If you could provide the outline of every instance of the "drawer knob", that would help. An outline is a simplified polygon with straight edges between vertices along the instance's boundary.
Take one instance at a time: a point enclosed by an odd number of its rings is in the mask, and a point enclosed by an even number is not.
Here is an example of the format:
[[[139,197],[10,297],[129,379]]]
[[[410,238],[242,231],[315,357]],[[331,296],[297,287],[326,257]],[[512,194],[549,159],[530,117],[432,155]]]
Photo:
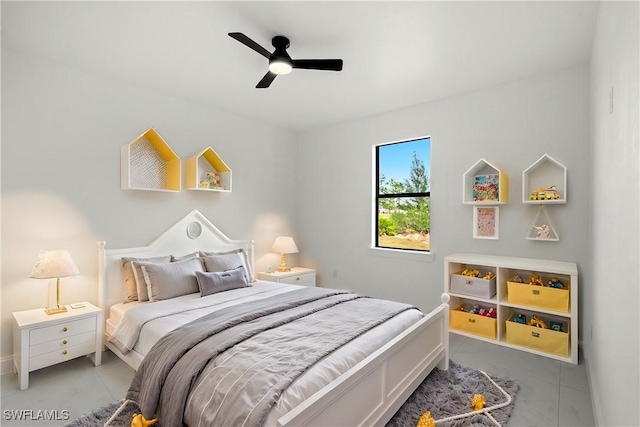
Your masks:
[[[67,327],[63,327],[63,332],[65,332],[69,329]]]
[[[63,340],[62,344],[65,345],[67,344],[67,340]]]
[[[299,281],[300,279],[300,277],[296,277],[296,280]]]
[[[63,350],[62,354],[65,355],[67,354],[67,350]]]

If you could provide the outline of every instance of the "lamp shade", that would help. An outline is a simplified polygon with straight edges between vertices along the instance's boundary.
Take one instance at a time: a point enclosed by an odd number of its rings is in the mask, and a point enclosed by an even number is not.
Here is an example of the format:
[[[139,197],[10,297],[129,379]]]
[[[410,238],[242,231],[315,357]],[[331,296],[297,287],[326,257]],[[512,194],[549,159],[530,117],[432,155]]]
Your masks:
[[[285,236],[280,236],[276,238],[274,243],[272,247],[272,251],[278,253],[284,254],[291,253],[298,253],[298,249],[293,238]]]
[[[57,250],[41,253],[29,277],[33,278],[42,279],[66,277],[80,274],[78,269],[69,252],[65,250]]]

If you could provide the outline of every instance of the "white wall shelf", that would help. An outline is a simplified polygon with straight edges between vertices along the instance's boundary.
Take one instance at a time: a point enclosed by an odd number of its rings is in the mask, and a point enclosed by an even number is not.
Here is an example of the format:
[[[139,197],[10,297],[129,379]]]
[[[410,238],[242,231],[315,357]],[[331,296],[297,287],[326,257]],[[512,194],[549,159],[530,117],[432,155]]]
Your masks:
[[[185,173],[185,187],[190,190],[214,191],[219,192],[232,192],[232,171],[220,157],[211,147],[207,147],[206,149],[193,156],[186,160]],[[217,173],[220,179],[218,187],[210,186],[206,179],[206,173]]]
[[[506,204],[508,201],[508,178],[507,174],[484,159],[480,159],[470,168],[464,173],[463,180],[463,203],[477,205],[491,205]],[[489,181],[485,185],[485,180]]]
[[[545,153],[545,154],[530,166],[523,171],[522,184],[523,186],[522,191],[523,203],[534,204],[565,204],[567,199],[567,169],[564,165]],[[535,190],[549,188],[553,185],[560,198],[556,199],[530,200],[531,195]]]
[[[452,316],[450,332],[461,335],[574,364],[578,364],[578,273],[576,263],[567,262],[480,254],[459,253],[446,256],[444,260],[444,291],[451,296],[450,306],[453,314],[464,316],[470,318],[456,324]],[[451,276],[466,269],[476,269],[480,271],[481,277],[489,271],[495,274],[496,294],[489,299],[472,295],[475,290],[451,292]],[[479,316],[466,312],[453,313],[459,306],[472,307],[475,305],[497,311],[494,323],[489,317]],[[514,322],[510,319],[521,314],[529,320],[535,315],[546,322],[548,328],[544,329]],[[530,275],[536,273],[544,283],[558,278],[564,285],[564,289],[528,284]],[[526,284],[510,282],[517,274]],[[485,281],[479,280],[468,280],[469,285],[474,286]],[[552,325],[561,325],[561,331],[552,330]]]
[[[526,237],[527,240],[548,241],[559,241],[559,237],[551,221],[544,208],[544,205],[541,204],[536,215],[533,220]]]
[[[121,190],[144,190],[177,192],[181,190],[181,161],[166,142],[153,127],[149,129],[129,143],[121,147]]]

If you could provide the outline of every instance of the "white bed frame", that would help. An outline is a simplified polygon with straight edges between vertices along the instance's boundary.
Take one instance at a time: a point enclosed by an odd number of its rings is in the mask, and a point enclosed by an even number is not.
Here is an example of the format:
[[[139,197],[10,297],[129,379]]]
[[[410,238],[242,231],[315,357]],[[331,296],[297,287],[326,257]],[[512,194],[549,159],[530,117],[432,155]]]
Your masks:
[[[449,359],[449,295],[442,294],[442,303],[425,317],[371,355],[277,420],[280,426],[371,426],[384,425],[431,371],[436,366],[441,369],[448,369]],[[99,294],[99,305],[104,311],[104,319],[108,319],[110,306],[125,301],[125,289],[121,261],[121,257],[149,257],[172,254],[181,255],[197,251],[223,251],[241,248],[248,254],[249,267],[253,272],[254,258],[253,240],[230,240],[198,211],[194,210],[146,247],[107,250],[105,241],[98,242]],[[109,333],[105,332],[104,345],[134,369],[138,368],[143,358],[141,354],[132,351],[124,355],[106,340]],[[198,228],[202,231],[197,237],[195,232]]]

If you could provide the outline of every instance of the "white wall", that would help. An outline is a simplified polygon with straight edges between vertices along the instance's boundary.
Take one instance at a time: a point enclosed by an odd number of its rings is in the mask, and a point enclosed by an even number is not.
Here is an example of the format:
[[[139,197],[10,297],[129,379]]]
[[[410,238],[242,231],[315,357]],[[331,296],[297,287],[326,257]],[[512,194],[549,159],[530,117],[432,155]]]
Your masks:
[[[383,114],[365,119],[301,134],[299,152],[300,162],[299,229],[305,262],[319,268],[319,281],[323,286],[350,288],[360,293],[413,303],[423,309],[430,309],[439,303],[443,287],[443,256],[456,252],[473,252],[576,261],[581,273],[587,263],[587,207],[591,192],[588,186],[589,167],[588,158],[588,67],[581,67]],[[431,137],[432,250],[436,259],[432,262],[377,256],[371,249],[372,193],[372,145],[427,135]],[[548,211],[560,237],[560,242],[527,241],[525,236],[537,211],[537,206],[522,204],[522,172],[546,152],[568,167],[568,204],[549,207]],[[500,207],[499,241],[472,238],[473,207],[462,203],[463,173],[482,157],[507,173],[509,180],[509,203]],[[590,284],[585,276],[580,287],[587,288]]]
[[[590,236],[588,244],[591,249],[589,274],[592,278],[593,286],[585,305],[584,319],[593,325],[593,336],[584,347],[590,370],[591,390],[596,410],[596,421],[603,426],[640,425],[640,396],[639,309],[640,297],[638,284],[640,255],[639,243],[640,231],[640,149],[639,145],[640,121],[639,95],[640,57],[640,11],[638,2],[601,2],[599,11],[591,59],[591,162],[590,167],[592,194],[597,195],[591,203]],[[610,92],[613,87],[613,111],[610,113]]]
[[[60,248],[69,249],[81,272],[81,276],[62,279],[61,296],[63,303],[86,300],[97,304],[97,240],[107,240],[107,248],[146,245],[193,209],[198,209],[231,238],[255,240],[257,268],[264,269],[267,263],[277,265],[279,257],[268,252],[278,234],[295,235],[297,208],[297,149],[296,136],[289,132],[234,116],[46,62],[2,48],[2,302],[1,357],[12,355],[11,333],[12,311],[45,307],[49,301],[47,281],[27,278],[40,251]],[[177,193],[120,190],[120,147],[133,139],[153,126],[183,160],[209,146],[213,147],[233,171],[233,193],[209,193],[185,190]]]

